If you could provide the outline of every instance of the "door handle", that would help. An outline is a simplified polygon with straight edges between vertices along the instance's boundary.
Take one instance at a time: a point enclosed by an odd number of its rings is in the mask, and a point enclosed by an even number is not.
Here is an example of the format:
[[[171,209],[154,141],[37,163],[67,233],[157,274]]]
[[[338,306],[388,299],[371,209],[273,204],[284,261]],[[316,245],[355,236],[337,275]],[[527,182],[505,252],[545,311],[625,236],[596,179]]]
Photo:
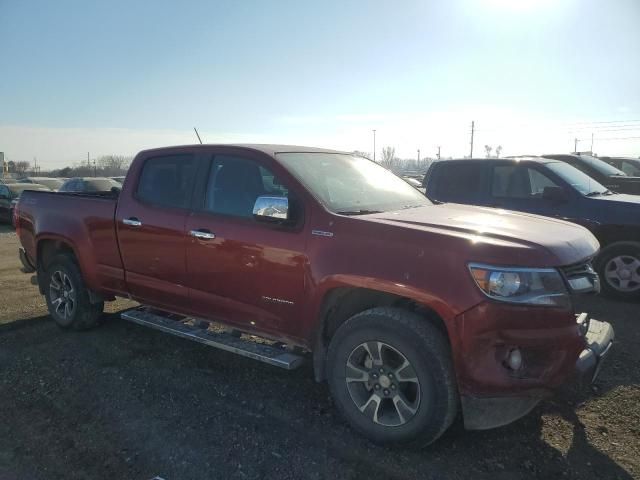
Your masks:
[[[190,233],[191,236],[204,240],[214,239],[215,238],[215,234],[207,230],[202,229],[200,230],[191,230]]]
[[[122,220],[123,222],[123,224],[131,226],[138,227],[142,225],[142,222],[137,219],[139,218],[133,217],[129,217],[131,218],[126,218]]]

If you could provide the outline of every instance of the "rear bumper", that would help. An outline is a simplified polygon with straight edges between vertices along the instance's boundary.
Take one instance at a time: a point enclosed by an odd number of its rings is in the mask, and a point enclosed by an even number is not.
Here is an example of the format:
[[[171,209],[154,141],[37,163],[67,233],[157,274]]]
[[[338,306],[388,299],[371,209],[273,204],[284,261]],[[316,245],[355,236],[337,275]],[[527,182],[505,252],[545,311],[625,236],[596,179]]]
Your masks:
[[[538,375],[519,375],[513,372],[500,379],[495,376],[489,380],[492,388],[477,391],[461,389],[461,402],[465,427],[472,430],[490,429],[508,424],[526,415],[544,398],[550,396],[555,388],[565,383],[574,381],[581,387],[589,385],[597,378],[604,360],[610,351],[615,336],[613,328],[609,323],[587,318],[587,314],[581,314],[575,318],[580,348],[576,351],[574,342],[559,344],[553,341],[553,329],[549,333],[547,348],[550,353],[545,356],[537,355],[528,357],[530,361],[539,363],[545,369],[533,368],[529,372],[544,372],[555,371],[553,375],[544,374]],[[527,345],[522,337],[520,343],[525,361],[523,372],[527,372]],[[500,360],[498,347],[492,352],[495,360]],[[552,349],[561,354],[555,357],[551,354]],[[498,361],[499,368],[504,368]],[[538,335],[537,340],[542,340]]]
[[[20,270],[24,273],[32,273],[36,271],[36,269],[32,262],[29,258],[24,249],[25,248],[19,248],[19,257],[21,262],[23,266]]]

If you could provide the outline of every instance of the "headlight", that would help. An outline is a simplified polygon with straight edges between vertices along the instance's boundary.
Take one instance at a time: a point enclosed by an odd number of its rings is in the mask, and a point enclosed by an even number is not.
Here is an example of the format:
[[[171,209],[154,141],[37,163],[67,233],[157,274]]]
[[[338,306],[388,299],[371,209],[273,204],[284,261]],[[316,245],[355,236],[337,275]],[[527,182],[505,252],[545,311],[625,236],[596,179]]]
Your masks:
[[[490,298],[501,301],[520,304],[563,307],[570,306],[569,296],[560,273],[554,269],[515,268],[503,267],[497,267],[471,263],[469,268],[475,282],[482,291]]]

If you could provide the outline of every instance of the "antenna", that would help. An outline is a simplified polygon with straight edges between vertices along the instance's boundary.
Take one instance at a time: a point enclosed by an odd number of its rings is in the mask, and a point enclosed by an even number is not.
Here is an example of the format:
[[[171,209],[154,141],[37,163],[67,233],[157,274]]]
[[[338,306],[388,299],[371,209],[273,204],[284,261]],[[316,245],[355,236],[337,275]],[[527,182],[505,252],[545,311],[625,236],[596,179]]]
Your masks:
[[[194,130],[198,139],[201,145],[203,143],[195,126],[194,129]]]

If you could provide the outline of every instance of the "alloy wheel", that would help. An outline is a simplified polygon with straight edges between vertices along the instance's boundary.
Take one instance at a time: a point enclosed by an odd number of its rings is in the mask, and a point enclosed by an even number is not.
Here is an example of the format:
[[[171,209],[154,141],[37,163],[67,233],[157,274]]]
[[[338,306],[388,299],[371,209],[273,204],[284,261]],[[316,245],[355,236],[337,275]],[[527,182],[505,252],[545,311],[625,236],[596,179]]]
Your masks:
[[[63,320],[70,320],[73,316],[76,306],[76,293],[70,278],[67,274],[61,271],[55,271],[51,276],[50,281],[49,298],[56,314]]]
[[[386,343],[378,341],[370,341],[361,344],[352,350],[345,367],[345,379],[351,398],[358,409],[375,423],[385,426],[394,427],[403,425],[410,421],[417,413],[421,400],[420,385],[416,372],[406,357],[394,347]]]

